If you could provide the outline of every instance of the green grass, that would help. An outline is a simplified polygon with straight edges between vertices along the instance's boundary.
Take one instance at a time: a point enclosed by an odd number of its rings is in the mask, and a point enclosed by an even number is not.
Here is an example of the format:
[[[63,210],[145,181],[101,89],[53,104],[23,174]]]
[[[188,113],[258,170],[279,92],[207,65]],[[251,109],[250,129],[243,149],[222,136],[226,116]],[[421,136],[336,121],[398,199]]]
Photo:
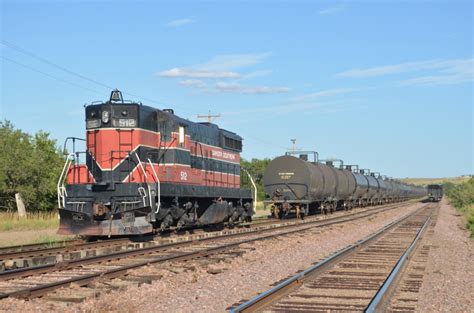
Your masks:
[[[19,218],[16,212],[2,212],[0,215],[0,231],[19,231],[32,230],[53,229],[57,229],[59,224],[58,216],[56,212],[48,212],[28,213],[26,218]]]
[[[410,178],[400,179],[400,181],[407,183],[418,185],[439,184],[451,183],[454,184],[461,184],[466,182],[469,181],[470,177],[468,176],[460,176],[458,177],[434,178]]]
[[[465,206],[460,208],[459,210],[465,217],[467,221],[466,228],[470,231],[471,235],[470,234],[471,238],[474,238],[474,204],[470,204],[472,205]]]
[[[471,238],[474,238],[474,178],[472,178],[466,182],[457,185],[451,184],[445,184],[445,192],[449,199],[449,202],[464,215],[467,221],[466,227],[470,230],[471,234]]]

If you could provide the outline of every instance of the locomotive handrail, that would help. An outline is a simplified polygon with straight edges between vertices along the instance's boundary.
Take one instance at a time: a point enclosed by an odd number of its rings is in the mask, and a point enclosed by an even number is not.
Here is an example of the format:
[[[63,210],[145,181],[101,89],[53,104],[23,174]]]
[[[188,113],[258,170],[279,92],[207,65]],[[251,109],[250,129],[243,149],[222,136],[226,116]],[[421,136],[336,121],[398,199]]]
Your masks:
[[[151,190],[149,185],[148,184],[148,175],[147,175],[140,158],[139,157],[136,151],[133,151],[138,161],[139,166],[144,174],[145,182],[147,185],[149,199],[149,203],[150,207],[152,207]]]
[[[157,193],[158,199],[157,208],[155,212],[155,214],[158,214],[161,206],[161,196],[160,189],[161,189],[160,185],[160,181],[156,172],[154,168],[150,159],[149,157],[148,159],[147,159],[153,172],[155,180],[156,180],[157,184]]]
[[[248,175],[248,176],[253,187],[254,191],[254,196],[253,207],[252,209],[254,214],[256,214],[257,198],[257,188],[255,183],[252,177],[248,171],[244,168],[241,169]]]
[[[61,173],[57,184],[58,202],[58,208],[64,208],[65,206],[65,196],[67,196],[67,192],[64,186],[64,181],[66,173],[69,171],[69,168],[74,158],[74,154],[69,154],[67,157]]]
[[[67,137],[64,142],[63,149],[63,154],[66,154],[66,147],[69,140],[72,140],[73,144],[73,152],[71,153],[75,153],[75,141],[77,140],[86,142],[86,140],[82,138],[74,137]]]

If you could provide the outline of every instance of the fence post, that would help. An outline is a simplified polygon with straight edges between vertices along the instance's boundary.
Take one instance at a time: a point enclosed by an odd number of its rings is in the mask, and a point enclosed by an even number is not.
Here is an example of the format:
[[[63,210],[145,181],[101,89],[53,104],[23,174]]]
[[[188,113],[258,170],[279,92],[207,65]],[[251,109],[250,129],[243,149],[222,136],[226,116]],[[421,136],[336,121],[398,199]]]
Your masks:
[[[19,218],[26,218],[26,211],[24,203],[20,194],[21,193],[16,193],[15,196],[17,206],[18,214]]]

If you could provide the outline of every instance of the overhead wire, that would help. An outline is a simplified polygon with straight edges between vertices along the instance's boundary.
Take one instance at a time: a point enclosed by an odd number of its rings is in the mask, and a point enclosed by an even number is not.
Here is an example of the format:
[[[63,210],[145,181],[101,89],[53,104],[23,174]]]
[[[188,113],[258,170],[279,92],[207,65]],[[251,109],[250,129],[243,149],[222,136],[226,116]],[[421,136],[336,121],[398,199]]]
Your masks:
[[[3,45],[23,54],[33,58],[69,74],[97,85],[107,89],[112,90],[116,88],[92,78],[86,76],[77,72],[73,71],[36,54],[21,47],[6,40],[1,39],[1,42]],[[163,106],[160,102],[155,100],[132,93],[125,90],[120,91],[126,95],[140,99],[154,104],[159,106]],[[181,111],[188,114],[194,115],[195,114],[188,111]],[[176,106],[177,108],[187,110],[187,109]],[[12,63],[20,63],[14,61]],[[35,71],[40,72],[40,71],[35,69]],[[25,65],[21,66],[29,67]],[[48,76],[52,77],[52,75],[48,75]],[[44,72],[41,73],[45,74]],[[85,87],[79,87],[84,88]]]
[[[79,78],[102,87],[111,90],[115,89],[114,87],[71,70],[23,48],[6,40],[1,39],[1,44],[23,54],[40,61],[62,71]],[[61,82],[86,90],[101,94],[102,92],[78,84],[52,75],[28,65],[19,62],[2,55],[3,59],[15,64],[46,76],[57,81]],[[144,100],[157,105],[162,106],[158,101],[122,90],[122,93],[130,96]],[[286,150],[287,148],[271,142],[252,136],[246,136],[258,142],[266,145],[280,148]],[[181,111],[191,115],[196,115],[188,111]],[[173,106],[182,109],[184,109],[178,106]]]
[[[90,91],[100,94],[103,94],[103,92],[98,91],[69,81],[54,76],[42,71],[28,65],[19,62],[9,58],[2,55],[1,58],[12,63],[30,70],[41,74],[46,76],[50,78],[79,88]]]

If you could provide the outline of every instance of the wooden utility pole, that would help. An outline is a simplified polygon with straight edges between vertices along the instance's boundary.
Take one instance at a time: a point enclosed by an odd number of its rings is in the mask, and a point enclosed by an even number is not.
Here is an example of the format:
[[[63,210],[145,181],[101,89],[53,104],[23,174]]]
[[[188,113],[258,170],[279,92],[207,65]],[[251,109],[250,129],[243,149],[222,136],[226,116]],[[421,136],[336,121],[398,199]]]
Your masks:
[[[197,115],[197,117],[203,119],[207,119],[207,121],[208,123],[212,123],[213,119],[215,119],[221,117],[221,115],[220,114],[212,115],[211,116],[211,111],[209,111],[207,115]]]
[[[26,209],[24,203],[20,194],[21,193],[16,193],[15,196],[17,206],[18,214],[19,218],[26,218]]]

